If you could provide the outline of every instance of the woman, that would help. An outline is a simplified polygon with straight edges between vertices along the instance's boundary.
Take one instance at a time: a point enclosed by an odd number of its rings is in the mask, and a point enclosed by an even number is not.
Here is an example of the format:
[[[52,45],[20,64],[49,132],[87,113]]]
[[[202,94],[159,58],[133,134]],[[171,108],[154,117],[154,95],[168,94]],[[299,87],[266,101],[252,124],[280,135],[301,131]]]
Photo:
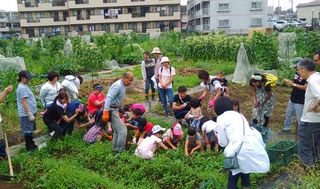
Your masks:
[[[166,116],[168,116],[167,97],[170,105],[170,107],[172,107],[173,101],[173,82],[175,73],[175,69],[171,66],[170,65],[169,66],[170,62],[168,57],[162,57],[161,62],[162,67],[159,70],[159,84],[158,84],[161,101],[164,112]]]
[[[224,152],[225,157],[234,157],[237,152],[239,168],[229,170],[228,181],[228,189],[236,189],[239,178],[241,178],[241,188],[250,188],[251,185],[250,180],[250,173],[264,173],[269,171],[270,164],[268,156],[264,148],[266,144],[264,144],[260,133],[256,130],[251,128],[248,123],[245,117],[241,114],[239,112],[233,111],[233,105],[231,100],[227,97],[220,97],[216,102],[214,107],[215,111],[218,116],[217,121],[217,127],[214,129],[217,133],[218,138],[218,142],[220,146],[225,147]]]
[[[55,138],[63,136],[63,129],[61,124],[62,120],[65,122],[69,123],[73,121],[78,115],[80,113],[80,109],[76,109],[75,113],[70,117],[69,118],[66,114],[66,108],[68,100],[68,96],[66,92],[61,91],[57,96],[54,101],[48,109],[43,116],[43,120],[53,138]]]
[[[89,96],[88,99],[88,103],[87,108],[90,115],[95,115],[103,106],[105,99],[105,94],[102,92],[104,88],[103,87],[101,84],[96,84],[92,86],[94,90]]]
[[[271,84],[268,84],[265,75],[255,73],[252,77],[250,81],[250,85],[252,88],[253,95],[254,99],[253,116],[253,124],[263,124],[264,127],[268,127],[269,119],[273,110],[275,102],[275,97],[272,91],[272,89]]]
[[[145,100],[148,101],[149,91],[150,86],[151,88],[152,96],[152,100],[154,100],[155,96],[155,89],[154,84],[151,78],[154,76],[154,72],[155,64],[154,60],[150,58],[150,52],[146,51],[145,51],[143,55],[144,55],[144,59],[141,64],[142,74],[143,79],[145,83]]]
[[[41,87],[40,92],[40,99],[45,108],[49,107],[47,106],[51,104],[52,104],[55,98],[58,94],[60,89],[61,89],[61,84],[58,82],[59,76],[55,71],[50,71],[49,73],[48,71],[47,77],[48,81]]]

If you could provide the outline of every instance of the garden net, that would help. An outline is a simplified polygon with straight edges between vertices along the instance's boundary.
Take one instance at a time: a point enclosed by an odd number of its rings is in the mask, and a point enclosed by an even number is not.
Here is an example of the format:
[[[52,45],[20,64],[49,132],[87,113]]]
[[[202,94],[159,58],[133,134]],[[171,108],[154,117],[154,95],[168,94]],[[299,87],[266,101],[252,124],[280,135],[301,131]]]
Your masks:
[[[21,57],[13,57],[7,58],[3,57],[3,59],[1,56],[0,61],[0,72],[3,72],[13,69],[20,71],[22,70],[26,70],[26,65],[25,67],[24,59]]]
[[[245,48],[243,43],[241,43],[240,46],[237,57],[237,61],[236,68],[234,72],[232,82],[241,84],[245,84],[249,82],[250,77],[251,73],[250,69],[250,65]]]
[[[296,54],[295,43],[296,35],[293,31],[293,33],[279,33],[278,39],[279,43],[279,58],[282,59],[286,59],[286,60],[294,58]]]
[[[69,56],[73,54],[73,48],[71,42],[70,38],[69,40],[68,38],[64,46],[64,52],[65,56]]]
[[[117,61],[115,60],[110,60],[112,61],[108,60],[105,60],[104,62],[106,70],[107,69],[115,69],[120,68]]]

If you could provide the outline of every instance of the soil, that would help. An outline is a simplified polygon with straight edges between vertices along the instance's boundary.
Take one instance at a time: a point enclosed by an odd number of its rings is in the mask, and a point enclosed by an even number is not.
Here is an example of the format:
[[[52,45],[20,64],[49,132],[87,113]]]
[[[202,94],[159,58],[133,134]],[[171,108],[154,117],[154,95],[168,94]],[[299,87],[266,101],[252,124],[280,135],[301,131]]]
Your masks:
[[[19,183],[11,183],[8,181],[6,181],[0,180],[0,184],[1,188],[6,189],[20,189],[24,188],[23,184]]]

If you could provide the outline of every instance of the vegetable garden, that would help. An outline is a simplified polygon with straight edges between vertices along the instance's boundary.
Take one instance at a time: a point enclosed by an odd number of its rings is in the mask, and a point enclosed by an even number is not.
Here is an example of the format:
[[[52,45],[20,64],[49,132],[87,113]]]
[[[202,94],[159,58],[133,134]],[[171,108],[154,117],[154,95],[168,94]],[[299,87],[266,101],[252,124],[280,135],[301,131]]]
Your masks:
[[[78,73],[96,75],[100,81],[107,77],[111,79],[119,78],[123,72],[116,70],[103,76],[99,76],[98,72],[105,69],[104,60],[116,60],[121,64],[138,64],[143,59],[142,50],[150,50],[157,45],[165,56],[169,57],[173,65],[178,71],[175,81],[175,89],[180,85],[184,85],[189,88],[199,85],[199,80],[192,70],[204,69],[213,74],[220,70],[228,74],[233,73],[240,42],[244,43],[251,64],[258,68],[277,70],[280,82],[283,78],[292,78],[294,70],[289,67],[289,62],[280,63],[278,59],[279,46],[276,33],[269,35],[255,33],[252,38],[241,36],[227,36],[223,34],[211,34],[204,36],[196,34],[187,34],[172,32],[162,34],[158,39],[150,39],[149,36],[136,34],[126,35],[105,34],[101,36],[91,37],[91,43],[83,42],[80,37],[71,38],[74,54],[66,56],[63,50],[66,38],[60,37],[45,38],[31,44],[23,39],[0,40],[0,54],[7,57],[20,56],[24,58],[27,69],[37,75],[31,82],[32,89],[46,81],[42,76],[50,70],[57,70],[61,75]],[[22,183],[27,188],[186,188],[226,188],[226,173],[223,169],[223,155],[216,153],[195,154],[195,156],[183,157],[183,148],[179,147],[177,151],[160,151],[153,161],[142,160],[133,155],[135,147],[131,146],[126,152],[117,157],[112,155],[110,143],[87,145],[82,141],[83,131],[78,131],[72,136],[67,137],[63,140],[48,142],[47,147],[33,153],[25,153],[24,151],[13,159],[15,170],[18,174],[18,182]],[[285,184],[292,188],[319,188],[319,166],[312,168],[304,168],[297,160],[286,167],[282,167],[274,163],[269,174],[252,174],[252,184],[254,189],[285,173],[295,178],[290,180],[290,176]],[[15,144],[20,131],[15,102],[15,93],[10,93],[0,109],[4,121],[3,126],[9,133],[11,139],[10,143]],[[297,56],[306,57],[312,57],[313,53],[320,48],[320,32],[306,32],[302,30],[295,30],[297,37],[295,41]],[[278,105],[279,109],[271,120],[274,130],[279,130],[282,126],[283,116],[290,90],[279,86],[276,92],[280,101]],[[236,85],[232,85],[232,90],[239,90],[234,96],[243,99],[242,111],[248,118],[251,114],[251,102],[249,98],[249,88]],[[9,84],[17,85],[16,78],[17,72],[13,70],[0,74],[0,85],[2,89]],[[164,127],[168,128],[172,122],[155,117],[151,114],[147,118],[156,124],[160,124]],[[143,95],[137,91],[129,92],[130,101],[142,101]],[[46,133],[46,129],[39,115],[37,120],[39,135]],[[140,65],[132,68],[137,79],[141,80]],[[3,160],[0,164],[0,173],[7,173],[8,167]],[[90,87],[94,81],[86,81],[85,86],[89,86],[82,91],[86,96],[90,91]],[[283,183],[278,183],[277,187],[283,187]],[[298,173],[299,178],[293,176]],[[42,108],[39,102],[39,109]]]

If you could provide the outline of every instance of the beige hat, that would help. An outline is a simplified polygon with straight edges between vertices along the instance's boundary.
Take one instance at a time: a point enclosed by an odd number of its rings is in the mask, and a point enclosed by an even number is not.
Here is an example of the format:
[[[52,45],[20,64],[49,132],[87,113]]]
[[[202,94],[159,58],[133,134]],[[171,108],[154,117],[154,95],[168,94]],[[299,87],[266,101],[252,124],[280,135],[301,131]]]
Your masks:
[[[161,63],[160,61],[161,64],[167,62],[169,63],[169,61],[170,63],[169,58],[164,56],[164,57],[161,58]]]
[[[159,48],[160,47],[156,47],[152,49],[154,50],[150,53],[155,54],[161,54],[161,52]]]

